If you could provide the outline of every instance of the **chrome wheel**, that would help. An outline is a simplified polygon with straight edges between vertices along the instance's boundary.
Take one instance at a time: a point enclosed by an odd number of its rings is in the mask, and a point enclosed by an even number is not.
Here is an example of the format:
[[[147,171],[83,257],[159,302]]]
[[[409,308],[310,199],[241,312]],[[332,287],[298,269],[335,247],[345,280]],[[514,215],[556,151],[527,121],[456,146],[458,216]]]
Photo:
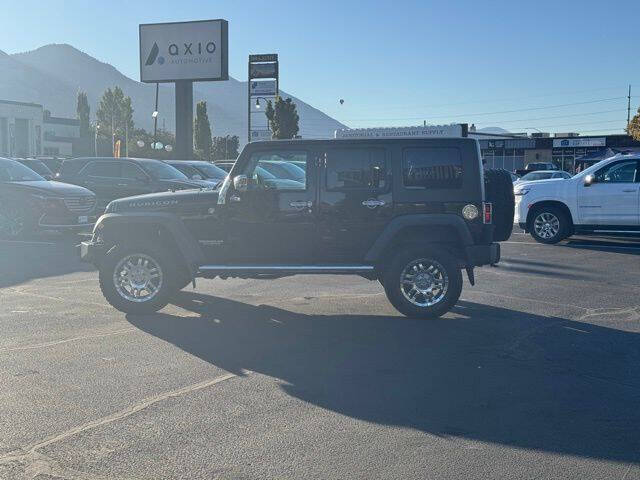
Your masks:
[[[430,307],[437,304],[443,300],[447,292],[449,284],[449,279],[443,266],[439,263],[430,259],[419,259],[411,262],[405,267],[400,276],[401,290],[404,297],[412,304],[419,307]]]
[[[114,285],[117,292],[122,298],[128,301],[140,303],[149,301],[155,297],[161,289],[163,282],[163,272],[158,262],[148,255],[142,254],[132,254],[126,256],[119,261],[114,269],[113,278]]]
[[[24,233],[25,227],[25,222],[21,213],[16,208],[10,208],[4,211],[0,211],[0,235],[11,237],[17,237]]]
[[[537,236],[543,239],[548,240],[557,236],[560,230],[560,222],[557,216],[549,212],[544,212],[535,217],[534,224],[534,230]]]

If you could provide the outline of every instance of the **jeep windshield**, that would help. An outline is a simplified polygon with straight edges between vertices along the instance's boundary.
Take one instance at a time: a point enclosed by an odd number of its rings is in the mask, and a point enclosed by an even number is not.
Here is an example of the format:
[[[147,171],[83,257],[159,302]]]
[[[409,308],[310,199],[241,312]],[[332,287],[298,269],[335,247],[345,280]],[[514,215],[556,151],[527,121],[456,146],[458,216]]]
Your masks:
[[[44,178],[29,168],[16,161],[5,159],[0,159],[0,181],[5,182],[20,182],[41,181],[45,181]]]
[[[188,177],[174,167],[160,161],[152,160],[143,160],[137,162],[147,174],[154,180],[188,180]]]

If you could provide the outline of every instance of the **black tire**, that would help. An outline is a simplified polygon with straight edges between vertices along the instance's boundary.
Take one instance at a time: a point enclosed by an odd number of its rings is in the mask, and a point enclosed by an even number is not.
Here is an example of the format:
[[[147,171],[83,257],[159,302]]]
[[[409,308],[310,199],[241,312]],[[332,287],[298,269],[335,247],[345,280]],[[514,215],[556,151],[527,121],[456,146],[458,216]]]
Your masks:
[[[23,208],[7,205],[0,208],[0,238],[10,240],[16,240],[27,239],[33,236],[37,230],[35,222]]]
[[[489,169],[484,172],[485,186],[485,197],[487,202],[491,202],[493,206],[493,223],[495,227],[494,236],[494,241],[505,241],[510,238],[514,224],[515,202],[513,187],[513,182],[510,173],[503,169]]]
[[[435,247],[411,247],[405,250],[401,250],[392,258],[384,272],[382,282],[387,296],[392,305],[400,312],[406,316],[416,318],[436,318],[448,312],[459,299],[462,289],[462,273],[455,258],[443,249]],[[410,266],[419,260],[424,265],[431,262],[436,262],[438,269],[442,268],[443,275],[438,278],[446,278],[446,289],[441,299],[432,305],[419,306],[409,300],[406,295],[409,286],[405,284],[403,292],[402,280],[405,269],[411,270]],[[421,293],[417,293],[415,300],[419,303],[427,303],[428,297]]]
[[[533,239],[544,244],[555,244],[570,236],[573,228],[569,217],[559,208],[552,206],[540,207],[535,208],[531,215],[531,219],[530,223],[527,227]],[[557,233],[551,236],[546,236],[543,230],[536,229],[536,223],[539,218],[542,221],[546,219],[549,220],[548,224],[554,226],[553,216],[558,222]]]
[[[177,290],[176,280],[171,275],[176,269],[171,253],[165,249],[160,247],[134,244],[129,246],[116,246],[106,255],[100,266],[99,275],[100,287],[105,298],[113,307],[125,313],[138,314],[146,314],[156,312],[167,305]],[[128,299],[119,292],[114,278],[116,269],[120,270],[119,265],[123,260],[133,255],[145,256],[151,259],[158,267],[162,280],[159,284],[156,293],[147,300],[137,302]],[[125,291],[121,286],[121,291]]]

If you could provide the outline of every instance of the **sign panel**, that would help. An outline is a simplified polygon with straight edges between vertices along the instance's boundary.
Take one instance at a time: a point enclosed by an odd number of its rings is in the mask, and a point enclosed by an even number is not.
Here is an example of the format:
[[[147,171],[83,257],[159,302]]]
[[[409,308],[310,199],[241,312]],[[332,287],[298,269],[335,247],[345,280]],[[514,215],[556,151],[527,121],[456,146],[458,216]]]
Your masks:
[[[276,54],[255,54],[253,55],[249,55],[249,62],[277,62],[278,60],[278,55]]]
[[[553,139],[553,148],[572,147],[602,147],[606,146],[606,137],[599,137],[597,138],[573,138],[557,139]]]
[[[139,28],[140,50],[140,78],[142,82],[150,83],[161,82],[172,82],[180,80],[199,81],[211,81],[228,80],[228,24],[226,20],[208,20],[202,21],[153,24],[141,24]]]
[[[250,84],[250,94],[253,96],[261,95],[264,96],[276,96],[276,80],[268,80],[266,81],[252,81]]]
[[[463,128],[461,124],[453,124],[449,125],[427,126],[405,127],[371,128],[355,129],[341,129],[335,131],[335,138],[419,138],[442,137],[462,137],[463,133]]]
[[[249,79],[270,78],[278,78],[278,63],[250,63],[249,68]]]
[[[251,141],[259,141],[272,140],[272,132],[269,130],[252,130],[251,133]]]

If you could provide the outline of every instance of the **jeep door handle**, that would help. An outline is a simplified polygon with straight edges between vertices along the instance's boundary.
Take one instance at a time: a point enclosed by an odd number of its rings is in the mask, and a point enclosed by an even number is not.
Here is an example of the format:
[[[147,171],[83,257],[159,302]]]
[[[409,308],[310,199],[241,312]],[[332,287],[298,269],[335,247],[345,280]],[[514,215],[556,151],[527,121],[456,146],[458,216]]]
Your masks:
[[[383,206],[385,205],[385,201],[381,200],[370,199],[362,202],[362,206],[364,206],[368,208],[375,208],[379,206]]]
[[[290,206],[294,208],[310,208],[314,205],[312,201],[293,201],[289,203]]]

